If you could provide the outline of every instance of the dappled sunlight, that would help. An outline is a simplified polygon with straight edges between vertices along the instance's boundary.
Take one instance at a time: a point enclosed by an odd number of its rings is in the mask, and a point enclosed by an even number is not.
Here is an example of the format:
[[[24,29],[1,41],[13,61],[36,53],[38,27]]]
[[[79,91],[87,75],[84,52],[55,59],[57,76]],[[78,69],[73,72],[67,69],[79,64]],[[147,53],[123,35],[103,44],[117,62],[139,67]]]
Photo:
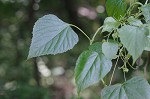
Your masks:
[[[39,72],[40,72],[42,76],[47,77],[49,77],[51,74],[51,72],[47,67],[44,62],[40,57],[37,62]]]
[[[96,11],[99,13],[104,13],[105,11],[105,10],[104,6],[100,5],[98,7],[97,5]]]
[[[96,19],[97,15],[97,14],[93,8],[80,7],[78,10],[78,14],[81,16],[86,17],[89,19],[93,19],[92,20]]]

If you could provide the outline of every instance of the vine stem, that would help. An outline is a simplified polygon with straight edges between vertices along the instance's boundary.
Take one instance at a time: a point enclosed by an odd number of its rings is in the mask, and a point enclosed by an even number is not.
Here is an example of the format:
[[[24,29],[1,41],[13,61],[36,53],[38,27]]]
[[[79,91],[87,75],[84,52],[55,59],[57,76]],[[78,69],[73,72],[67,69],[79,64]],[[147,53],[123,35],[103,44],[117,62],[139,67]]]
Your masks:
[[[118,54],[117,60],[114,67],[112,75],[110,80],[109,87],[111,85],[113,77],[114,77],[115,69],[116,71],[117,64],[119,60],[119,57],[123,48],[123,46],[119,51],[119,56]]]
[[[123,72],[124,74],[124,79],[126,83],[126,76],[125,72]]]
[[[111,85],[113,77],[114,77],[114,75],[117,65],[119,59],[119,55],[118,57],[114,67],[112,75],[110,80],[109,87]]]
[[[107,86],[104,80],[103,79],[101,80],[104,86]]]
[[[131,15],[130,14],[131,9],[132,11],[132,7],[134,7],[134,5],[141,5],[142,7],[143,4],[139,2],[134,2],[136,3],[131,4],[127,11],[127,14]]]
[[[132,69],[136,70],[138,68],[134,68],[128,61],[127,63]]]
[[[93,43],[96,36],[103,27],[102,25],[100,28],[98,28],[91,40],[90,46],[92,43]]]
[[[71,26],[76,28],[82,33],[86,36],[90,43],[91,45],[91,40],[89,36],[81,29],[77,26],[72,24],[68,24]]]
[[[149,0],[146,0],[145,5],[147,4]]]

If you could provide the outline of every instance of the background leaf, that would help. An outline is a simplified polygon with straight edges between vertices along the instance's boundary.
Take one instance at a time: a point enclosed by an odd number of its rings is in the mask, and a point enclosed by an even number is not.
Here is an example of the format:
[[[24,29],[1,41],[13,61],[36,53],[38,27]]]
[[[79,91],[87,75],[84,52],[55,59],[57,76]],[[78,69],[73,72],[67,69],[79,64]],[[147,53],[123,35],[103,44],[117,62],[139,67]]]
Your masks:
[[[114,42],[104,42],[102,45],[102,51],[107,58],[110,59],[115,59],[116,57],[116,55],[118,51],[118,44]]]
[[[107,0],[106,3],[106,9],[108,16],[110,16],[114,17],[118,19],[121,17],[119,16],[124,16],[125,13],[127,8],[127,4],[125,0]]]
[[[43,55],[52,54],[62,53],[68,50],[73,48],[76,43],[78,42],[78,38],[77,34],[73,31],[69,25],[69,24],[66,23],[62,21],[57,17],[51,14],[44,16],[38,20],[37,21],[34,26],[33,31],[33,35],[31,44],[28,57],[29,58],[35,57]]]
[[[134,64],[137,59],[142,53],[146,45],[147,39],[146,34],[148,34],[148,33],[147,29],[133,26],[127,25],[123,26],[123,27],[119,29],[119,33],[120,39],[123,44],[123,45],[128,51],[131,56],[132,54],[133,62]]]
[[[147,81],[143,78],[139,77],[133,77],[133,78],[129,80],[123,84],[119,84],[111,86],[105,87],[102,91],[101,96],[102,94],[102,99],[150,99],[150,86]]]
[[[146,22],[150,22],[150,3],[145,5],[144,5],[141,7],[140,8],[142,12],[143,16],[144,15]]]
[[[90,47],[90,50],[88,51],[84,51],[79,57],[76,63],[75,73],[75,77],[78,93],[84,89],[96,83],[97,83],[106,76],[106,75],[110,70],[112,66],[112,62],[105,57],[102,53],[97,53],[98,50],[94,48]],[[99,47],[99,44],[101,43],[97,43],[91,46],[96,47],[94,46],[98,44]],[[96,48],[100,49],[98,47]],[[97,50],[95,51],[93,50]]]

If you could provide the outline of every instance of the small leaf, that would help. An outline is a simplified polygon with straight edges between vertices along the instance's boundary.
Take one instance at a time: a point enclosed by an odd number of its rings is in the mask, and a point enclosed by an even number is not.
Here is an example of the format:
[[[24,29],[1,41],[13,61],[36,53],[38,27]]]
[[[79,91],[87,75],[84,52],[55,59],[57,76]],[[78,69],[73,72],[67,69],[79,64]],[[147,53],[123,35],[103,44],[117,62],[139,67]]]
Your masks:
[[[138,27],[127,25],[123,26],[123,27],[119,29],[119,33],[120,39],[123,44],[123,45],[128,51],[131,56],[132,54],[133,62],[134,64],[137,59],[142,53],[146,45],[146,40],[147,42],[146,35],[147,33],[148,35],[148,32],[146,28]]]
[[[136,26],[140,26],[144,24],[140,21],[141,20],[136,19],[132,16],[128,18],[127,21],[128,21],[130,25]]]
[[[38,56],[50,54],[54,54],[66,52],[67,50],[72,49],[77,42],[78,42],[78,38],[77,34],[73,31],[69,25],[69,24],[66,23],[62,21],[57,17],[51,14],[44,16],[38,20],[37,21],[34,26],[33,31],[33,36],[29,52],[28,58],[36,57]]]
[[[118,51],[118,44],[114,42],[104,42],[102,45],[102,51],[107,58],[110,59],[115,59],[116,57],[116,55]]]
[[[126,12],[127,6],[126,0],[107,0],[106,3],[106,9],[108,16],[110,16],[114,17],[118,19],[122,16],[124,16],[125,12]]]
[[[107,17],[104,21],[104,23],[102,31],[103,32],[108,31],[106,32],[111,32],[119,27],[120,23],[116,21],[113,17]]]
[[[85,51],[82,53],[81,54],[78,59],[76,63],[75,74],[75,79],[77,87],[78,94],[84,89],[92,85],[97,83],[106,76],[106,75],[110,70],[112,66],[112,62],[106,58],[103,54],[99,52],[98,47],[97,47],[98,49],[95,48],[95,44],[96,45],[100,46],[99,44],[101,43],[95,43],[94,45],[90,45],[92,46],[88,48],[91,50]],[[98,51],[99,53],[96,52]],[[94,48],[92,48],[93,46]]]
[[[142,12],[142,13],[144,16],[147,23],[149,23],[150,21],[150,3],[145,5],[144,5],[141,7],[140,8]]]
[[[143,78],[139,77],[133,77],[133,78],[129,80],[123,84],[118,84],[106,87],[103,89],[101,94],[102,98],[103,99],[150,99],[150,86],[147,81]]]

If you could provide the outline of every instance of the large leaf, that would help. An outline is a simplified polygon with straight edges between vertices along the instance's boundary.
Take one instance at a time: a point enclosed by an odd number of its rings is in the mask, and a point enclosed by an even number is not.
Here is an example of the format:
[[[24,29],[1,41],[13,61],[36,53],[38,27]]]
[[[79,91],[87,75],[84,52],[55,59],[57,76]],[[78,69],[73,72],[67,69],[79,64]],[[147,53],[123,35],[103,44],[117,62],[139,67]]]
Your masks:
[[[144,50],[149,51],[150,51],[150,38],[147,37],[146,48],[145,46]]]
[[[132,54],[133,62],[134,64],[137,59],[142,53],[146,45],[147,39],[146,40],[147,36],[146,38],[147,31],[148,32],[146,28],[142,28],[128,25],[125,25],[127,26],[123,26],[120,30],[119,28],[119,33],[120,39],[123,44],[123,45],[128,51],[131,56]]]
[[[116,21],[113,17],[107,17],[104,21],[104,23],[102,31],[103,32],[108,31],[106,32],[111,32],[119,27],[120,23]]]
[[[44,16],[38,20],[37,21],[34,26],[33,31],[33,35],[32,40],[28,57],[29,58],[35,57],[43,55],[52,54],[62,53],[68,50],[73,48],[76,43],[78,42],[78,38],[77,34],[73,31],[69,25],[69,24],[66,23],[62,21],[57,17],[53,15],[49,14]]]
[[[127,5],[126,0],[107,0],[106,3],[106,9],[108,16],[112,16],[119,19],[122,15],[123,17],[126,11],[127,7]]]
[[[150,51],[150,24],[148,24],[148,27],[149,33],[147,37],[147,39],[146,46],[144,50],[149,51]]]
[[[102,54],[95,52],[99,50],[93,51],[96,49],[91,47],[90,46],[90,50],[83,52],[79,57],[76,63],[75,74],[75,79],[77,87],[78,94],[79,93],[84,89],[92,85],[97,83],[106,76],[106,75],[110,70],[112,66],[112,65],[111,61],[106,58],[102,53],[100,53]],[[96,43],[96,46],[98,44],[100,43]],[[93,46],[94,48],[95,46],[95,45]]]
[[[144,15],[146,22],[150,22],[150,3],[145,5],[144,5],[141,7],[140,8],[142,11],[143,16]]]
[[[116,55],[118,51],[118,44],[115,42],[104,42],[102,45],[102,51],[107,58],[110,59],[115,59],[116,57]]]
[[[106,87],[103,89],[101,94],[102,98],[103,99],[150,99],[150,86],[146,80],[140,77],[133,77],[133,78],[129,80],[123,84],[118,84],[111,86]]]
[[[92,51],[97,52],[100,56],[102,53],[102,42],[97,42],[89,46],[89,50]]]

